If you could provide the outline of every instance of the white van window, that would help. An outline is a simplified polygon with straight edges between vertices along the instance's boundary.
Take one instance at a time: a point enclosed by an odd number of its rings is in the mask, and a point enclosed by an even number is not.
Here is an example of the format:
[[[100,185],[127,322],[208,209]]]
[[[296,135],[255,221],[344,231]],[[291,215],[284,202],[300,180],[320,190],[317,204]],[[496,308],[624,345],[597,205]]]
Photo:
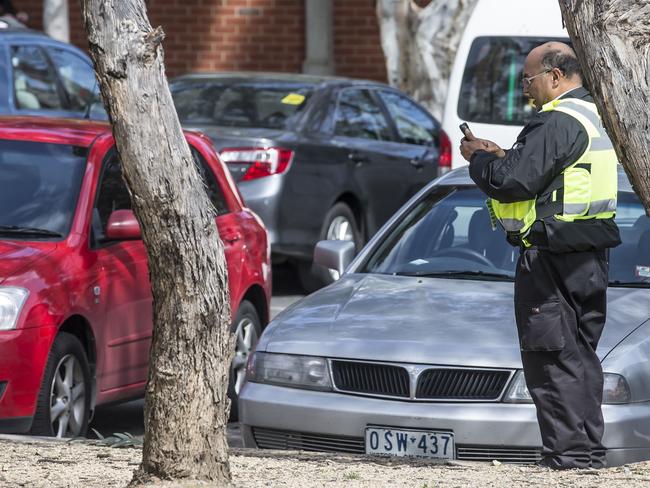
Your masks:
[[[523,67],[526,56],[534,47],[551,40],[567,41],[563,39],[552,39],[532,37],[477,37],[471,46],[463,76],[458,106],[458,114],[461,119],[473,122],[508,125],[524,125],[533,114],[535,109],[523,95],[522,85]]]

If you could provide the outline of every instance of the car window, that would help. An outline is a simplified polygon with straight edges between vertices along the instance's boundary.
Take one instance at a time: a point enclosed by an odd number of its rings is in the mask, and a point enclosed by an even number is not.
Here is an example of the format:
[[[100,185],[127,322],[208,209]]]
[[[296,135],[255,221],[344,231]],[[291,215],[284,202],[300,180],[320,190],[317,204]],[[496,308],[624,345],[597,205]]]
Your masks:
[[[185,124],[206,124],[222,126],[281,129],[290,126],[291,122],[304,108],[314,88],[310,84],[290,82],[261,80],[254,82],[199,80],[179,80],[173,83],[170,88],[180,121]]]
[[[107,224],[112,211],[132,208],[130,194],[123,179],[121,163],[117,154],[113,149],[107,156],[104,163],[96,198],[92,219],[92,232],[94,242],[100,242],[105,234]],[[205,160],[193,147],[192,154],[198,171],[206,186],[206,191],[210,200],[214,206],[219,216],[229,211],[221,188],[216,178]]]
[[[365,272],[412,275],[422,275],[452,271],[483,272],[503,273],[514,277],[514,269],[519,251],[507,244],[502,231],[492,229],[487,209],[485,205],[485,197],[477,188],[450,188],[441,187],[427,196],[409,212],[370,257],[365,268]]]
[[[386,106],[393,120],[399,136],[402,142],[410,144],[421,145],[434,145],[434,135],[437,131],[437,127],[431,116],[409,99],[394,92],[381,90],[379,93],[382,100]]]
[[[229,212],[225,198],[221,187],[211,168],[200,153],[196,149],[192,148],[192,154],[198,171],[205,185],[207,194],[214,207],[217,212],[217,215],[222,215]]]
[[[92,66],[84,59],[78,55],[65,49],[52,47],[46,48],[51,60],[54,65],[68,98],[69,104],[69,109],[75,111],[84,111],[88,108],[88,104],[98,100],[97,84]]]
[[[0,140],[0,225],[45,229],[65,236],[69,231],[86,165],[86,149],[68,145],[23,141]]]
[[[63,105],[57,85],[56,76],[42,50],[37,46],[11,46],[11,62],[13,70],[14,95],[16,108],[28,110],[47,110],[62,109]]]
[[[92,236],[93,242],[98,243],[103,239],[109,218],[113,211],[117,210],[132,209],[130,194],[124,181],[122,175],[121,163],[116,151],[112,150],[105,158],[96,197],[92,218]]]
[[[647,216],[644,208],[636,195],[630,192],[620,192],[618,198],[616,220],[621,236],[622,244],[610,250],[610,262],[609,277],[611,282],[643,282],[650,283],[650,220]]]
[[[422,275],[450,272],[497,273],[514,277],[515,266],[519,255],[519,250],[507,244],[503,230],[498,226],[493,230],[485,203],[485,194],[473,187],[441,187],[435,188],[400,219],[371,252],[360,272],[391,274]],[[622,244],[610,250],[609,276],[611,285],[624,284],[635,286],[650,286],[650,219],[646,215],[642,204],[634,193],[622,191],[619,195],[616,221],[621,233]]]
[[[532,37],[478,37],[472,43],[464,71],[458,102],[458,116],[464,120],[485,123],[509,125],[524,125],[536,111],[523,94],[522,87],[523,66],[526,57],[533,48],[551,39]]]
[[[335,134],[343,136],[357,138],[376,140],[391,140],[389,125],[380,107],[373,99],[367,90],[357,89],[345,89],[339,95],[339,99],[336,117]]]

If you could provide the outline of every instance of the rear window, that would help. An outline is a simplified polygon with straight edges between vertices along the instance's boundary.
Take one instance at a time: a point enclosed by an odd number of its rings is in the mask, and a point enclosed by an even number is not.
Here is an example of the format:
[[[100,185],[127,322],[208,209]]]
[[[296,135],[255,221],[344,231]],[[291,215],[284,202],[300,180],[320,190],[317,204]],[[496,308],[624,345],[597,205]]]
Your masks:
[[[265,81],[259,82],[232,82],[208,80],[191,80],[172,83],[171,90],[180,121],[184,124],[205,124],[223,126],[280,129],[285,128],[289,120],[302,110],[313,89],[313,85],[288,82]]]
[[[461,119],[475,122],[508,125],[525,125],[536,110],[523,95],[522,84],[523,68],[526,56],[535,47],[550,40],[569,41],[565,39],[555,39],[532,37],[477,37],[471,47],[463,76],[458,105],[458,114]]]

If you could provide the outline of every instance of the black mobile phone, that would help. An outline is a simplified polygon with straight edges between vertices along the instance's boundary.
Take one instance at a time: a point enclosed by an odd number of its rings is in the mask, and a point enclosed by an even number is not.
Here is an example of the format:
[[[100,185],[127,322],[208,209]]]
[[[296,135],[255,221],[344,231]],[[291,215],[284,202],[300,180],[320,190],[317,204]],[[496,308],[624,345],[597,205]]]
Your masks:
[[[459,127],[461,131],[465,137],[468,137],[468,133],[471,134],[471,131],[467,123],[461,123]]]

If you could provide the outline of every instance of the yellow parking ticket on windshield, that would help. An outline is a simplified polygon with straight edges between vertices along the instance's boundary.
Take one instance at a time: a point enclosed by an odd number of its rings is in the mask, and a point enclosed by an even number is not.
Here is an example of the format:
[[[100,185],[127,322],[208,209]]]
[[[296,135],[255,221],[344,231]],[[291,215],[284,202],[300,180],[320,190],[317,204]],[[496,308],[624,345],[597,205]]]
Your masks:
[[[291,93],[287,95],[281,100],[282,103],[292,105],[299,105],[305,100],[305,96],[300,94],[295,93]]]

